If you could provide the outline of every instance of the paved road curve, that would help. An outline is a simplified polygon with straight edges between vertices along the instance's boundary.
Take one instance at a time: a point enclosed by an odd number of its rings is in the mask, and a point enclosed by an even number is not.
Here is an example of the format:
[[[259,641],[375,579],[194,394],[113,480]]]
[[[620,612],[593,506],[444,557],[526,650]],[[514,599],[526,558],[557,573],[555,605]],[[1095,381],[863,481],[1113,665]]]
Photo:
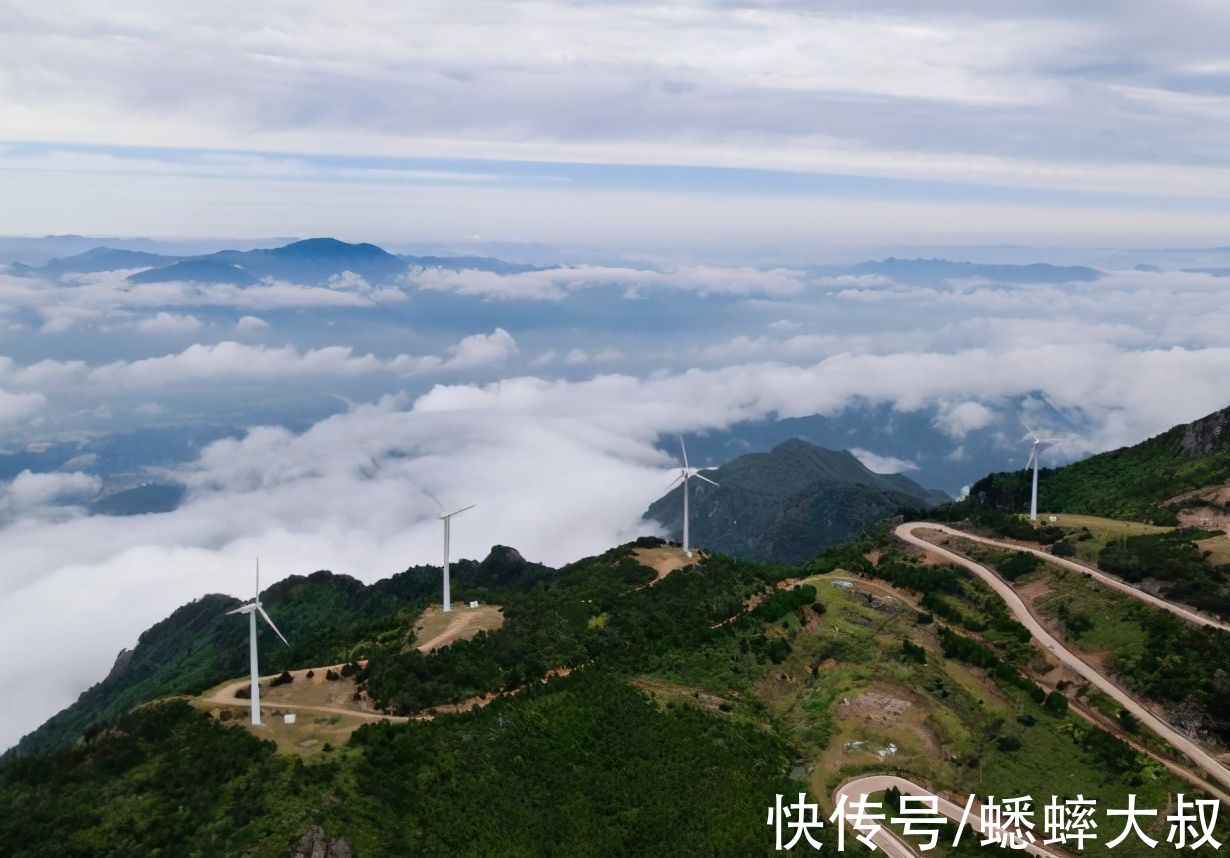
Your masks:
[[[1037,620],[1014,589],[990,569],[953,551],[934,544],[916,535],[914,531],[922,529],[943,530],[940,526],[923,522],[910,522],[898,526],[894,531],[897,537],[971,571],[989,585],[1005,602],[1017,620],[1022,623],[1043,646],[1065,665],[1117,702],[1207,773],[1215,782],[1230,787],[1230,771],[1199,745],[1182,734],[1135,699],[1114,682],[1100,673],[1069,650]]]
[[[920,796],[934,795],[931,791],[903,778],[891,775],[872,775],[854,779],[838,787],[833,797],[835,806],[844,793],[849,807],[863,796],[883,791],[895,786],[902,794]],[[883,826],[871,839],[889,858],[915,858],[919,853],[894,831]],[[937,796],[939,811],[948,818],[959,822],[964,812],[964,807],[942,796]],[[1039,858],[1060,858],[1062,853],[1053,851],[1040,844],[1026,845],[1025,850]],[[982,834],[980,815],[976,808],[970,811],[967,827],[978,834]],[[964,843],[975,834],[968,830],[961,834]]]
[[[1211,627],[1230,632],[1230,624],[1192,609],[1181,606],[1156,596],[1087,564],[1065,558],[1057,557],[1044,550],[974,535],[938,524],[927,524],[928,528],[975,542],[1003,549],[1029,552],[1049,563],[1088,575],[1109,587],[1169,612],[1187,622],[1197,625]]]

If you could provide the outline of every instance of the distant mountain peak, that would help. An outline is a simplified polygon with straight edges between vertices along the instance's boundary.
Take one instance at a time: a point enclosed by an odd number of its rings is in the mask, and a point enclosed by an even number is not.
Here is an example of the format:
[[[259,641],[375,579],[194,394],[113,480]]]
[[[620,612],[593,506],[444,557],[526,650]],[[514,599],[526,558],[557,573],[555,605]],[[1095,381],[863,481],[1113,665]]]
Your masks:
[[[330,237],[316,237],[289,243],[281,247],[272,249],[266,252],[277,255],[310,258],[334,256],[352,256],[395,259],[394,255],[373,244],[367,243],[349,243]]]
[[[874,474],[849,451],[827,449],[795,437],[780,443],[769,452],[744,454],[707,473],[718,485],[692,484],[693,516],[691,526],[695,545],[735,555],[780,562],[800,562],[863,531],[904,508],[926,507],[948,499],[946,495],[925,489],[902,475]],[[682,488],[676,488],[650,506],[644,517],[658,522],[676,535],[682,531]]]

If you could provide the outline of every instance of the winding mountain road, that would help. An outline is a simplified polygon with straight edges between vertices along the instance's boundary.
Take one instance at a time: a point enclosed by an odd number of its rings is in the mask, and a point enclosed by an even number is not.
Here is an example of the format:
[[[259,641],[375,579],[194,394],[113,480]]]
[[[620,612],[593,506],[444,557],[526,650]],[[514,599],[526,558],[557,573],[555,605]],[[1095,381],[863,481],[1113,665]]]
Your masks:
[[[1230,788],[1230,770],[1195,742],[1185,736],[1134,698],[1126,691],[1069,650],[1044,627],[1013,588],[989,568],[959,554],[916,535],[917,530],[935,530],[965,537],[964,533],[926,522],[908,522],[898,526],[894,531],[898,538],[968,570],[985,582],[1002,598],[1012,613],[1048,651],[1062,663],[1119,704],[1192,761],[1217,783]],[[1012,544],[990,542],[994,545],[1016,549]]]
[[[1230,623],[1163,599],[1089,565],[1076,561],[1056,556],[1044,550],[974,535],[939,524],[923,524],[915,522],[902,525],[898,528],[898,536],[904,527],[924,527],[950,535],[1001,549],[1028,552],[1049,563],[1084,574],[1111,588],[1166,611],[1191,624],[1216,628],[1230,633]]]

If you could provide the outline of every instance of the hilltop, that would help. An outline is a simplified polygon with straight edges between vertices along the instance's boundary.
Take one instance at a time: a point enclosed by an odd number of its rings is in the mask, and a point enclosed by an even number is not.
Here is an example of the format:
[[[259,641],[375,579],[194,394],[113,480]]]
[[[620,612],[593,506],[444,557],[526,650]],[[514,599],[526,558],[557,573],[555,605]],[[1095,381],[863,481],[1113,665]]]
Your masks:
[[[704,474],[718,484],[717,488],[699,480],[692,482],[693,517],[690,534],[694,544],[737,556],[777,562],[802,562],[826,549],[866,531],[870,526],[905,509],[927,507],[951,500],[945,493],[926,489],[900,474],[875,474],[849,452],[829,450],[798,439],[787,440],[766,453],[746,454]],[[682,488],[676,488],[652,504],[643,517],[661,523],[676,540],[682,531]]]
[[[245,672],[248,656],[248,628],[225,613],[241,603],[233,597],[213,593],[191,602],[142,633],[132,650],[122,650],[108,676],[81,694],[78,700],[22,739],[4,758],[45,753],[68,747],[98,725],[108,723],[135,705],[169,694],[195,694]],[[401,629],[403,638],[431,599],[440,597],[440,573],[436,567],[414,567],[368,586],[349,576],[321,570],[306,576],[292,576],[270,586],[261,597],[266,609],[293,644],[285,648],[261,626],[262,667],[275,672],[290,666],[347,662],[369,637],[391,629]],[[490,589],[526,590],[551,570],[528,561],[511,549],[497,545],[483,562],[460,560],[453,565],[457,594],[483,598]]]

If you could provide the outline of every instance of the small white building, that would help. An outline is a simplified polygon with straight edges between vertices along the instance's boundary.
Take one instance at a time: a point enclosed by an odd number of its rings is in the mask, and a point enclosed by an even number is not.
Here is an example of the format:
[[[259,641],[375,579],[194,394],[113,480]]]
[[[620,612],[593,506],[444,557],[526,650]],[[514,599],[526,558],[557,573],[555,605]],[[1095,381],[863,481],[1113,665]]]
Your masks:
[[[290,725],[296,722],[296,713],[287,713],[283,715],[284,724]]]

